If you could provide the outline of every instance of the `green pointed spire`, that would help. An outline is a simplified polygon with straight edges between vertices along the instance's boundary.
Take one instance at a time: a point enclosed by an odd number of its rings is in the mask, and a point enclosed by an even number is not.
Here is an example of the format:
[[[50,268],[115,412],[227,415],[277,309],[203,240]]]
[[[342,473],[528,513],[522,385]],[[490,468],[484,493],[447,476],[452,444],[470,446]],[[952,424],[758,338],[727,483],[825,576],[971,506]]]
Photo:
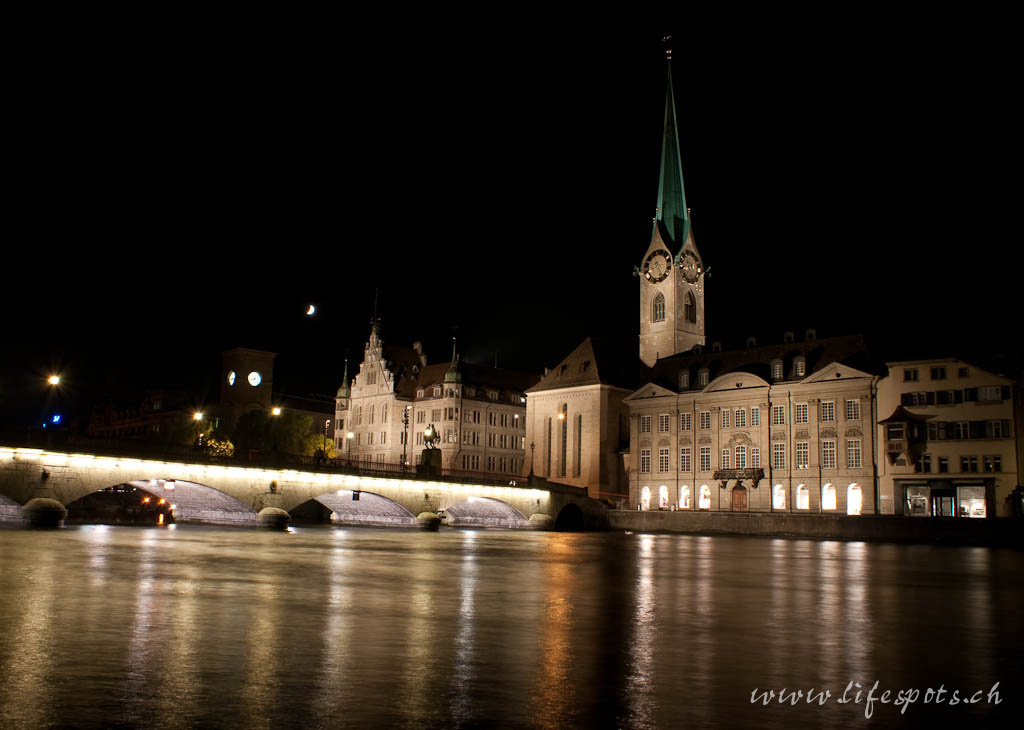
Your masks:
[[[345,367],[342,385],[339,388],[335,397],[342,398],[349,398],[350,396],[349,381],[347,372],[348,370],[347,357],[345,360]]]
[[[453,348],[451,364],[449,370],[445,373],[444,380],[445,383],[461,383],[462,381],[461,374],[458,369],[458,362],[456,352],[456,340],[453,336]]]
[[[672,79],[671,58],[671,51],[667,50],[667,82],[666,103],[657,207],[655,219],[655,228],[660,225],[663,238],[676,249],[676,258],[685,244],[690,228],[689,212],[686,203],[681,164]]]

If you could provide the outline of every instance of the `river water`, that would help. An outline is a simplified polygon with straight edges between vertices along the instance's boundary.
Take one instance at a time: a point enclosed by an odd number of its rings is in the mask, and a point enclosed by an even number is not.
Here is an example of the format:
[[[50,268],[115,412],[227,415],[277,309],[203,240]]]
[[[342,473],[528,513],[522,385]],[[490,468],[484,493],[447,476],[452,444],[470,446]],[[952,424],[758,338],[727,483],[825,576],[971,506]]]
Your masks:
[[[964,727],[1009,724],[1021,717],[1023,553],[1003,550],[752,538],[603,533],[578,534],[443,529],[439,533],[330,527],[297,529],[287,533],[195,527],[151,528],[89,526],[53,531],[0,530],[0,728],[442,728],[925,727],[944,720]],[[751,704],[752,691],[830,691],[825,704]],[[866,690],[877,680],[889,703],[874,702],[867,720]],[[914,704],[895,705],[898,691],[920,690]],[[925,691],[941,687],[943,703],[924,703]]]

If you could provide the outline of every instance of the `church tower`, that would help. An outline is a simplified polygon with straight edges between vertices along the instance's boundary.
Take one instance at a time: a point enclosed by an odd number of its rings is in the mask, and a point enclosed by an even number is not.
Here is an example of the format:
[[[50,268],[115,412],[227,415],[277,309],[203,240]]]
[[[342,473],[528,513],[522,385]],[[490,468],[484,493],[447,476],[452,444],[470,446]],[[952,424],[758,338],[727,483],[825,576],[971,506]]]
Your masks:
[[[640,281],[640,331],[639,354],[642,361],[650,367],[659,359],[688,350],[705,342],[705,325],[704,302],[705,267],[693,239],[689,211],[686,204],[681,165],[671,68],[671,49],[666,50],[667,63],[667,90],[658,197],[651,241],[638,270]]]

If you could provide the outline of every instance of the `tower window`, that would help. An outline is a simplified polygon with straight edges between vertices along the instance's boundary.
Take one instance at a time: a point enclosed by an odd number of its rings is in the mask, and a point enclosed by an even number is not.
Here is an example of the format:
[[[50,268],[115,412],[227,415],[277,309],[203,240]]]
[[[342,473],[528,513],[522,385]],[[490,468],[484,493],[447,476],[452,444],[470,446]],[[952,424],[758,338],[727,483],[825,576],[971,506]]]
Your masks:
[[[663,294],[659,292],[654,298],[652,306],[652,321],[657,322],[664,321],[666,317],[665,310],[665,298]]]
[[[685,321],[692,324],[697,322],[696,302],[692,292],[687,292],[684,307],[684,313]]]

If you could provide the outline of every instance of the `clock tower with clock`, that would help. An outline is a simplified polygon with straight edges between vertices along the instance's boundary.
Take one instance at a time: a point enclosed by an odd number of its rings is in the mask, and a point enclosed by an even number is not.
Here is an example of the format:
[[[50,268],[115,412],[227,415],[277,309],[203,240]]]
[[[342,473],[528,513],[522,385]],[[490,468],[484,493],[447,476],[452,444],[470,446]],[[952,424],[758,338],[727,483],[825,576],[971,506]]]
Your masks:
[[[639,356],[645,364],[652,367],[658,359],[686,351],[705,342],[704,290],[706,270],[693,238],[683,183],[671,71],[671,51],[667,51],[668,73],[664,131],[657,207],[650,244],[636,273],[640,280],[640,331]]]
[[[228,425],[233,426],[241,415],[249,410],[270,408],[273,389],[273,364],[276,353],[244,348],[235,348],[222,353],[222,372],[220,388],[220,410]]]

